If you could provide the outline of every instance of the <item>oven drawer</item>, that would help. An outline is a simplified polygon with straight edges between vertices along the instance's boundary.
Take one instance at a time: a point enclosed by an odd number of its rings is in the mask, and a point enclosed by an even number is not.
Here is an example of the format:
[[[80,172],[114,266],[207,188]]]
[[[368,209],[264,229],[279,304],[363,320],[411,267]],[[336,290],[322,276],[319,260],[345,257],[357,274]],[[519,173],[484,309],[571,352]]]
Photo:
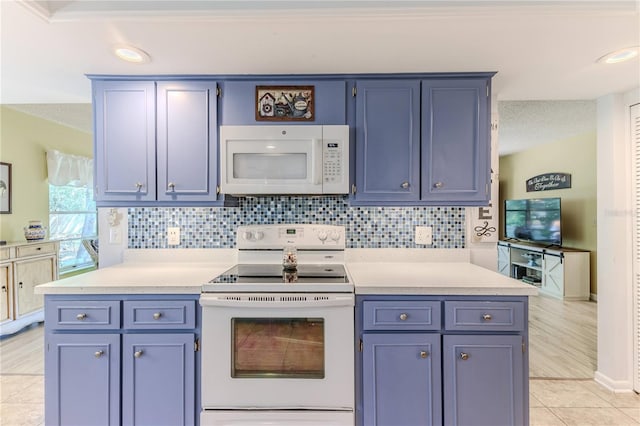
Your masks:
[[[401,301],[367,301],[363,302],[363,330],[440,330],[441,326],[441,301]]]
[[[445,304],[445,329],[452,331],[478,331],[482,330],[491,331],[520,331],[524,330],[524,304],[521,302],[496,302],[474,301],[447,301]]]
[[[120,301],[73,301],[47,300],[45,310],[45,321],[49,324],[52,329],[120,329]]]
[[[196,300],[185,300],[183,301],[124,301],[123,314],[124,328],[129,329],[191,329],[195,328],[196,320]]]

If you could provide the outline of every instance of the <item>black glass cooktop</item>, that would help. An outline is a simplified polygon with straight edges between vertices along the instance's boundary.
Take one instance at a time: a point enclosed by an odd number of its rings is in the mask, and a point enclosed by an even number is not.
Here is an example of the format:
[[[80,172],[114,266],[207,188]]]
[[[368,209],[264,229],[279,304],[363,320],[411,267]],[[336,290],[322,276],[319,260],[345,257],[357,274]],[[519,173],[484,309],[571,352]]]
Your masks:
[[[342,284],[349,282],[344,266],[339,264],[312,264],[298,265],[297,269],[289,270],[285,270],[280,264],[238,264],[226,271],[209,282],[212,284],[224,284],[235,283],[239,284],[248,283],[263,283],[267,284],[271,283]]]

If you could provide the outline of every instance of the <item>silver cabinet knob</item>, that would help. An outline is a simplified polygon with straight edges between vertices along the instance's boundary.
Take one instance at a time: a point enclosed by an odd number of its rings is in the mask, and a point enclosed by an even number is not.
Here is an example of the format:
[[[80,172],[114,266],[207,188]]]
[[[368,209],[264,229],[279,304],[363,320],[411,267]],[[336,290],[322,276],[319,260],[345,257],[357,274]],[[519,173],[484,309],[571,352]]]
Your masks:
[[[461,354],[460,352],[460,359],[464,360],[468,360],[469,356],[467,353],[462,352]]]
[[[86,320],[87,314],[85,313],[80,313],[76,315],[76,319],[80,321],[84,320],[85,318]]]
[[[143,355],[143,351],[141,350],[134,352],[134,356],[135,358],[139,358]]]
[[[104,353],[104,351],[102,350],[98,351],[97,350],[94,354],[94,355],[96,358],[100,358]]]
[[[153,319],[155,320],[159,320],[161,318],[162,314],[161,312],[157,312],[153,313]]]
[[[142,189],[143,185],[141,182],[137,182],[135,185],[137,190],[140,191]]]
[[[168,189],[172,191],[175,191],[175,185],[176,187],[175,183],[171,182],[169,182],[168,185]]]
[[[399,316],[400,320],[404,321],[408,319],[408,315],[405,313],[401,313]]]
[[[409,183],[405,181],[405,183],[404,181],[401,185],[402,189],[403,187],[404,189],[409,188],[410,184]]]
[[[424,359],[428,357],[428,352],[426,351],[421,351],[420,353],[420,357]]]
[[[492,320],[492,316],[493,315],[489,314],[486,313],[482,315],[482,319],[485,321],[489,321]]]
[[[441,182],[437,182],[433,184],[434,189],[435,188],[439,188],[438,189],[443,187],[443,183]]]

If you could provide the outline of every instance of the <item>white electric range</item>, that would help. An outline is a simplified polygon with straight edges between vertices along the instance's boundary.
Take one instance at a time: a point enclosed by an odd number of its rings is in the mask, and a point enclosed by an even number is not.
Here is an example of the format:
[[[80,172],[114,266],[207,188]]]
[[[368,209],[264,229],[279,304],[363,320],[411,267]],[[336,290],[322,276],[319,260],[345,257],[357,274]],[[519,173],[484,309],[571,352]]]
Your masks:
[[[340,226],[297,224],[241,226],[237,231],[238,264],[203,286],[200,301],[202,308],[202,425],[354,425],[354,288],[344,266],[345,228]]]

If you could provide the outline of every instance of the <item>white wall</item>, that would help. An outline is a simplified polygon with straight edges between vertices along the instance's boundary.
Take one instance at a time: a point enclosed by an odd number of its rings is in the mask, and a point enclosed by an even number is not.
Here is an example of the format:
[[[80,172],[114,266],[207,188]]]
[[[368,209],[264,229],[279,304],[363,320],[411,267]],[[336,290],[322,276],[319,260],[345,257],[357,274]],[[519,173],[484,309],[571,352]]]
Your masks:
[[[631,148],[629,130],[629,106],[640,101],[640,88],[625,94],[612,94],[598,99],[597,114],[597,217],[598,227],[597,234],[598,264],[598,363],[595,380],[615,391],[631,391],[633,387],[633,357],[632,238],[631,217],[632,213]]]

